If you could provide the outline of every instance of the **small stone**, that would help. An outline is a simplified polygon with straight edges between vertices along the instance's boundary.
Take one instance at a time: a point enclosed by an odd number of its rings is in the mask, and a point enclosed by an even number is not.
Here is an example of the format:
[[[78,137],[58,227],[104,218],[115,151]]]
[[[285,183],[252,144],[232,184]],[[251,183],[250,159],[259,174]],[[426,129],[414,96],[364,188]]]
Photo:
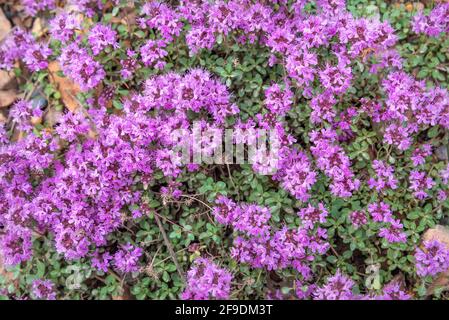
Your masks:
[[[31,103],[34,109],[44,109],[47,105],[48,104],[47,100],[43,97],[39,95],[33,95],[32,98]]]
[[[441,225],[438,225],[433,228],[427,230],[423,235],[422,240],[425,241],[429,241],[436,240],[444,244],[449,248],[449,229]]]
[[[445,145],[443,145],[439,147],[435,150],[435,153],[438,159],[441,160],[448,160],[448,153],[447,146]]]

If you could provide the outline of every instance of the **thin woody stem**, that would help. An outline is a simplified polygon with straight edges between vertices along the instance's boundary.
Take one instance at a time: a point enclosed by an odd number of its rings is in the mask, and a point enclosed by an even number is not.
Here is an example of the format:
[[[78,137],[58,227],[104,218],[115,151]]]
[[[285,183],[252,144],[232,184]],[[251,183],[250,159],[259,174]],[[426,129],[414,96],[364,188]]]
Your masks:
[[[182,270],[182,269],[177,260],[175,253],[171,244],[163,227],[158,215],[156,213],[154,216],[160,231],[162,234],[163,238],[173,262],[174,262],[179,275],[184,282],[185,280],[184,274]]]

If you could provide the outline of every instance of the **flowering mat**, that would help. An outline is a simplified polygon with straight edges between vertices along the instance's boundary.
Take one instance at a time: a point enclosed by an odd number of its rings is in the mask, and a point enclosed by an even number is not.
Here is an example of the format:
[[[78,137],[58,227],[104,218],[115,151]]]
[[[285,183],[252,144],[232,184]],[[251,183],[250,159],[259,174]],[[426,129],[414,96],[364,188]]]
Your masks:
[[[5,299],[274,299],[340,300],[449,299],[449,177],[448,154],[449,105],[449,3],[436,1],[408,2],[384,0],[292,0],[168,1],[96,0],[4,0],[0,5],[0,298]]]

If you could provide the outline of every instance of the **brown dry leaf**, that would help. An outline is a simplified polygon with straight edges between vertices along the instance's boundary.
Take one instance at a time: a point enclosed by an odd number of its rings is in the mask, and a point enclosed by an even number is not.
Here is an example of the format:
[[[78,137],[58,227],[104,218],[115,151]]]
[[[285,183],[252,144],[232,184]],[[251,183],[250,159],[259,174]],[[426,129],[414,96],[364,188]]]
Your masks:
[[[16,87],[16,85],[15,80],[14,82],[15,77],[12,72],[9,72],[4,70],[0,70],[0,90],[9,89]]]
[[[17,96],[17,92],[14,90],[2,90],[4,91],[0,91],[0,108],[9,106],[10,105],[16,100]]]
[[[11,24],[4,14],[1,8],[0,9],[0,41],[8,34],[11,29]]]
[[[57,74],[61,69],[58,61],[53,61],[49,63],[48,69],[50,73],[50,81],[55,84],[56,88],[60,92],[62,101],[67,108],[72,112],[78,108],[78,101],[76,100],[76,96],[80,91],[79,86],[72,81],[66,77],[62,77]]]
[[[42,36],[45,32],[44,24],[40,18],[36,18],[33,23],[31,32],[37,36],[38,37]]]
[[[429,241],[436,240],[445,245],[449,250],[449,229],[441,225],[437,225],[437,226],[431,229],[427,230],[424,234],[422,238],[423,241]],[[444,290],[449,290],[449,270],[448,272],[442,273],[437,276],[427,290],[427,295],[432,295],[437,288],[444,288]]]

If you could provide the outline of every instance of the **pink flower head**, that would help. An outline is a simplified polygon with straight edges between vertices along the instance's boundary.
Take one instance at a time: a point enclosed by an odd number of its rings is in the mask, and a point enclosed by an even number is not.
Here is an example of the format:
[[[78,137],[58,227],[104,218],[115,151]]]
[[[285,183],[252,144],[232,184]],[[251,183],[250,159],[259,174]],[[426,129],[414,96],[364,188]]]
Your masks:
[[[110,46],[118,49],[119,45],[116,40],[117,32],[109,26],[101,24],[95,24],[91,29],[88,36],[88,42],[91,48],[94,55],[97,55],[107,47]]]
[[[45,280],[37,279],[33,281],[32,286],[32,292],[34,296],[36,299],[45,300],[56,300],[56,297],[55,286],[53,282],[49,280]]]
[[[328,216],[328,212],[322,203],[318,203],[318,207],[315,207],[310,204],[306,208],[302,208],[298,213],[298,214],[302,220],[302,223],[306,228],[313,229],[315,225],[321,223],[325,223],[326,221],[326,217]]]
[[[219,299],[229,299],[232,276],[230,272],[223,268],[218,267],[217,265],[207,258],[196,258],[190,270],[187,272],[187,282],[185,290],[181,295],[182,299],[187,300],[193,299],[196,300]]]
[[[338,269],[334,276],[328,277],[326,284],[321,287],[317,288],[314,293],[314,299],[321,300],[350,300],[354,299],[354,294],[353,296],[352,290],[355,284],[354,280],[343,274]]]
[[[435,240],[430,241],[424,241],[423,245],[423,249],[417,248],[415,255],[417,272],[418,276],[434,276],[449,269],[449,249],[442,243]]]
[[[139,270],[139,266],[138,262],[143,252],[142,248],[136,247],[129,243],[126,244],[121,246],[121,248],[114,254],[113,258],[113,262],[116,269],[124,273],[132,272],[136,272]]]
[[[413,169],[410,173],[410,186],[409,188],[413,191],[413,195],[417,198],[421,200],[425,199],[428,195],[426,191],[432,188],[435,184],[435,183],[432,178],[428,177],[425,172],[418,171]]]

